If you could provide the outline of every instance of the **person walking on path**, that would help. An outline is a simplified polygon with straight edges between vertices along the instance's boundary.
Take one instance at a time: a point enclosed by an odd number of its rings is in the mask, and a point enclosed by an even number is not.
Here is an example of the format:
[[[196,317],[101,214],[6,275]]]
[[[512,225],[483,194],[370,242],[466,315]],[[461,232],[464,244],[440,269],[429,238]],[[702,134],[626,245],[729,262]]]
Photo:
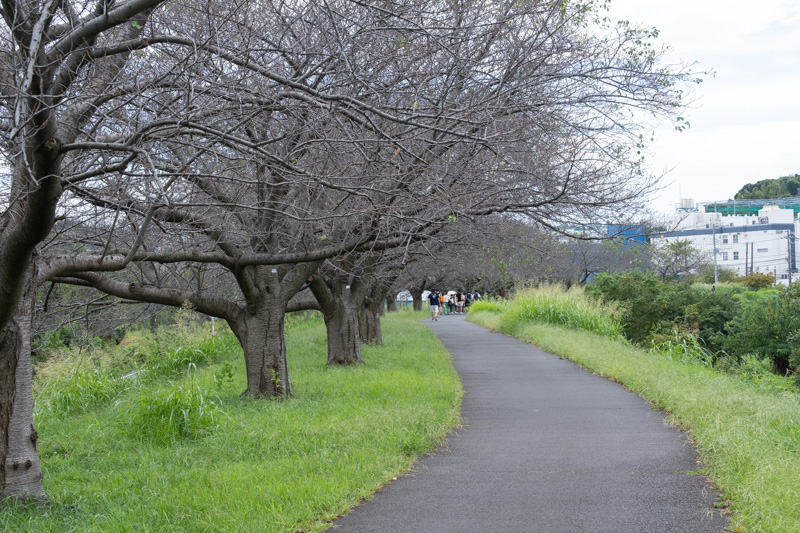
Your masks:
[[[716,497],[707,478],[696,473],[699,458],[687,437],[647,402],[616,383],[590,373],[572,363],[508,336],[492,333],[458,316],[435,327],[435,332],[452,355],[464,391],[460,425],[434,454],[421,458],[410,475],[399,478],[334,522],[330,533],[452,533],[475,532],[570,533],[724,533],[727,520],[713,507]]]
[[[465,295],[464,294],[461,290],[457,290],[455,297],[456,298],[457,314],[460,314],[459,315],[463,314],[464,308]]]
[[[440,303],[440,295],[438,290],[434,289],[429,293],[428,298],[431,314],[432,321],[436,321],[439,315]]]

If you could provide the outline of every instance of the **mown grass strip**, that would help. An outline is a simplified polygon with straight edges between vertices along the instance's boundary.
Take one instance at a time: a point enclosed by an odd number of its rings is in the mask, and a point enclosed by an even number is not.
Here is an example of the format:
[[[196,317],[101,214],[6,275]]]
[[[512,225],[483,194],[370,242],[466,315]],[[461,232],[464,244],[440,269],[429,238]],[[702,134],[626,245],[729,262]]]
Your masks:
[[[18,532],[215,531],[315,532],[399,474],[412,467],[414,459],[432,449],[457,422],[460,403],[460,385],[449,355],[437,342],[432,332],[420,323],[424,313],[392,313],[383,320],[384,346],[364,346],[364,365],[353,368],[326,368],[325,330],[320,323],[289,332],[287,339],[295,396],[287,401],[256,401],[239,397],[245,387],[243,358],[235,349],[216,358],[187,377],[168,382],[145,381],[108,404],[58,417],[48,415],[39,421],[40,453],[45,469],[45,486],[52,503],[46,508],[35,508],[8,502],[0,503],[0,530]],[[212,428],[189,438],[156,439],[131,437],[132,411],[142,397],[160,398],[166,391],[196,387],[211,395],[218,407]]]
[[[671,419],[689,432],[708,467],[706,473],[713,478],[724,499],[730,503],[731,530],[741,532],[775,532],[800,531],[800,400],[795,392],[768,390],[734,376],[721,373],[700,363],[682,363],[600,335],[549,324],[512,320],[494,311],[470,311],[469,320],[535,344],[543,349],[574,361],[595,373],[617,381],[670,413]]]

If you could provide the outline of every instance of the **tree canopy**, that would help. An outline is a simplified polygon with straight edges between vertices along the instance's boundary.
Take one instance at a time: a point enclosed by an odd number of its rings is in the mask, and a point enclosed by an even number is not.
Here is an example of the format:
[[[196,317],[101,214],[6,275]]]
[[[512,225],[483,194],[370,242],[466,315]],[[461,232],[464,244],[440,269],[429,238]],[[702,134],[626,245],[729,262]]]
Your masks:
[[[792,196],[797,196],[800,188],[800,174],[795,174],[772,179],[766,179],[744,185],[736,194],[734,198],[738,200],[782,198]]]

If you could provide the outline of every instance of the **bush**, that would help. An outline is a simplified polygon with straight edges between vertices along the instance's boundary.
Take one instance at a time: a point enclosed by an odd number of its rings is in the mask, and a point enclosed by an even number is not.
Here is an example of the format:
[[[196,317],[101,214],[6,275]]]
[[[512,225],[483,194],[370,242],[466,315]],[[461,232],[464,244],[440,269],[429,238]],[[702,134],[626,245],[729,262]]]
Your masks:
[[[661,298],[665,286],[655,274],[638,270],[623,272],[598,274],[591,285],[587,285],[586,292],[590,295],[606,303],[616,303],[621,309],[620,319],[625,336],[633,342],[641,343],[648,339],[655,325],[661,321],[673,321],[677,315]]]
[[[775,283],[775,277],[771,274],[763,274],[755,272],[746,276],[742,276],[735,279],[734,282],[742,285],[752,290],[758,290],[772,287]]]
[[[740,311],[735,318],[728,323],[727,327],[729,334],[726,340],[726,351],[737,357],[750,354],[769,359],[777,373],[784,374],[797,369],[792,353],[796,351],[795,344],[792,340],[800,331],[800,285],[795,284],[788,288],[782,286],[775,289],[743,293],[740,297]]]

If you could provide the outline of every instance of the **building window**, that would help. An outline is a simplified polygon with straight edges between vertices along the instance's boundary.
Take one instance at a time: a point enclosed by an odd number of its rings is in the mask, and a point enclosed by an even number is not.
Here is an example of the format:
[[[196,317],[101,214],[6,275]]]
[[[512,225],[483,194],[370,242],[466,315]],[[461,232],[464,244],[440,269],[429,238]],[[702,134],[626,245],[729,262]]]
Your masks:
[[[739,235],[737,234],[738,235],[733,235],[733,243],[738,243],[739,241]]]
[[[767,248],[759,248],[758,250],[757,248],[757,253],[768,253],[769,249]]]
[[[723,261],[727,261],[728,259],[728,252],[722,252],[722,259]]]
[[[733,260],[739,260],[739,252],[733,252]]]
[[[722,243],[724,244],[728,244],[728,236],[726,235],[722,237]]]

